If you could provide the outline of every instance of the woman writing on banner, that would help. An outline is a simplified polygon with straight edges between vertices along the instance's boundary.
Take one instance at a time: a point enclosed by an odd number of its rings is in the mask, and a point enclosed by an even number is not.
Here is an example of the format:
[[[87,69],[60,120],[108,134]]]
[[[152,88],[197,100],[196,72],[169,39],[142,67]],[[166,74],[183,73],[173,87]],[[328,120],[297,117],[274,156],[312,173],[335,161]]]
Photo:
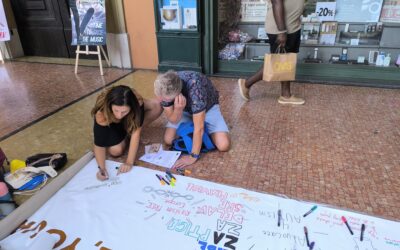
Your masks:
[[[109,176],[105,165],[105,161],[107,153],[114,157],[122,156],[129,142],[129,148],[126,160],[118,169],[118,173],[125,173],[131,170],[135,160],[139,144],[142,127],[147,125],[160,116],[162,109],[158,101],[154,100],[148,100],[144,99],[127,86],[121,85],[112,87],[99,95],[95,105],[91,113],[94,118],[94,125],[93,129],[94,135],[94,153],[99,169],[96,175],[99,180],[106,180]]]

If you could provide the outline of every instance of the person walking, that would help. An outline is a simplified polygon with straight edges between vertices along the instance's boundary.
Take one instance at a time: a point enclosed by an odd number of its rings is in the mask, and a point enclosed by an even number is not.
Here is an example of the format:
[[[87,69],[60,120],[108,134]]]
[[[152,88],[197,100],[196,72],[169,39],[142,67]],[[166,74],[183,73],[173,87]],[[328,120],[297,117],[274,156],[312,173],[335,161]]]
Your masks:
[[[300,18],[304,9],[304,0],[268,0],[267,7],[267,12],[265,24],[265,29],[267,33],[270,45],[270,53],[276,53],[283,50],[289,53],[299,53],[301,30],[301,20]],[[238,83],[241,97],[246,101],[250,101],[250,89],[255,83],[263,79],[263,66],[253,75],[246,79],[239,79]],[[278,99],[278,103],[285,104],[301,105],[305,103],[304,99],[293,96],[290,88],[291,84],[289,81],[281,81],[281,95]]]

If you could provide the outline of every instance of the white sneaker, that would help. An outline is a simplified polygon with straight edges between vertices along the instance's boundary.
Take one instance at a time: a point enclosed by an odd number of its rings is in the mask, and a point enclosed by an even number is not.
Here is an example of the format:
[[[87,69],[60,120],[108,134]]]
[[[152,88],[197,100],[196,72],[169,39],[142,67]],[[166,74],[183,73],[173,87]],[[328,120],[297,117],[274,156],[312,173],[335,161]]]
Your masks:
[[[250,99],[249,93],[250,89],[245,86],[245,84],[246,80],[244,79],[238,79],[238,83],[241,97],[246,101],[249,101]]]
[[[289,98],[281,96],[278,98],[278,102],[281,104],[286,104],[299,105],[303,105],[305,102],[305,100],[301,98],[296,97],[293,95],[289,97]]]

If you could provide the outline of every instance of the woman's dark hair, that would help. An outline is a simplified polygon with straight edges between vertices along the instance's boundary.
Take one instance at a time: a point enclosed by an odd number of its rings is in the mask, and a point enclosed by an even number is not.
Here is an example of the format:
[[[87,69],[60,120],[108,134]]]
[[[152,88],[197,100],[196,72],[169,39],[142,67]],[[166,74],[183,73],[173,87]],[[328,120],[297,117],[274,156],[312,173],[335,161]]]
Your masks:
[[[130,87],[123,85],[118,85],[120,86],[115,86],[108,89],[104,92],[99,95],[96,102],[95,106],[92,110],[91,115],[95,116],[98,111],[102,112],[109,125],[112,122],[117,122],[117,120],[113,114],[112,109],[112,105],[122,106],[126,106],[130,107],[130,111],[123,119],[124,125],[126,130],[131,133],[135,130],[141,126],[141,121],[142,113],[139,102],[136,96]]]

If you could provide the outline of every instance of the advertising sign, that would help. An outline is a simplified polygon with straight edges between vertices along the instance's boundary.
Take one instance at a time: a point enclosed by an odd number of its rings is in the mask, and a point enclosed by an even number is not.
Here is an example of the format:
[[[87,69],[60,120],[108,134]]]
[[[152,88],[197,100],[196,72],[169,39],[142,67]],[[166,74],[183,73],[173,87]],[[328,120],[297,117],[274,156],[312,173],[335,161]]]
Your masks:
[[[105,0],[70,0],[71,15],[72,31],[72,45],[106,45],[106,25],[105,4]]]
[[[325,21],[333,21],[335,16],[336,8],[336,2],[317,2],[316,6],[316,10],[315,12],[317,13],[318,19],[320,22]]]

